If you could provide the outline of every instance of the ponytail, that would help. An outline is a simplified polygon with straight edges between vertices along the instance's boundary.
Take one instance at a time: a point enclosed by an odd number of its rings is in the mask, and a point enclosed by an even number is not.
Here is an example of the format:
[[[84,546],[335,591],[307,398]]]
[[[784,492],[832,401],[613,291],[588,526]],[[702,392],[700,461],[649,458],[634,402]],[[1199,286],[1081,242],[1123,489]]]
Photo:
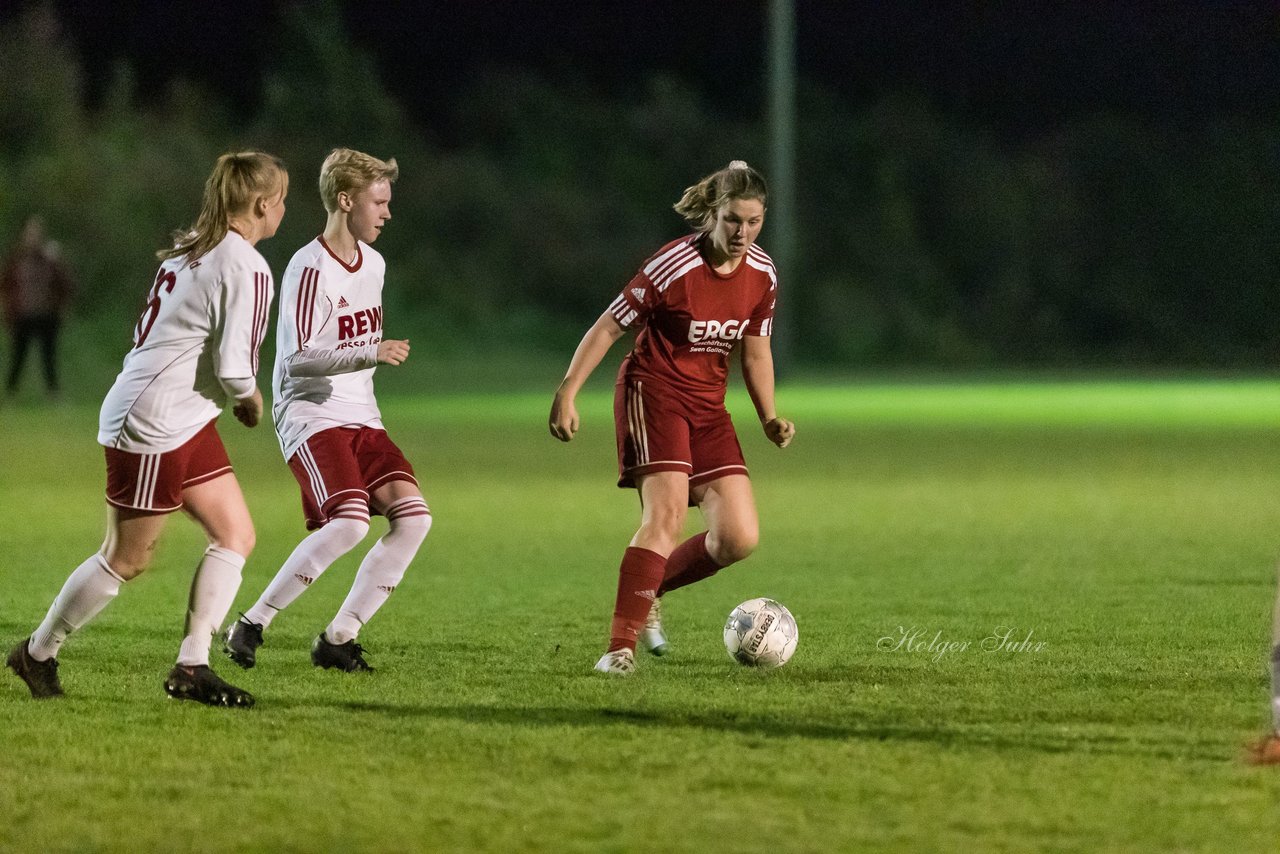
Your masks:
[[[722,169],[707,176],[685,190],[681,198],[673,207],[696,231],[705,232],[711,228],[718,210],[728,202],[739,199],[757,199],[767,207],[767,185],[762,175],[742,160],[734,160]]]
[[[162,261],[186,255],[193,261],[217,246],[227,234],[231,217],[248,211],[258,198],[273,196],[283,190],[287,174],[283,161],[270,154],[250,151],[223,154],[218,159],[204,187],[201,209],[194,226],[173,232],[174,246],[156,252]]]

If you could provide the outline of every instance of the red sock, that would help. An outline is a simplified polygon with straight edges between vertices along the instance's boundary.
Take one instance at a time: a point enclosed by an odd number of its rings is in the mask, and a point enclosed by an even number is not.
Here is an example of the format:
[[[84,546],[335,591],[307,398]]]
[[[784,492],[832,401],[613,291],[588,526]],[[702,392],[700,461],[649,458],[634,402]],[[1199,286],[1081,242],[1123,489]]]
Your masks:
[[[647,549],[636,547],[627,547],[620,567],[618,585],[608,651],[612,652],[625,647],[634,651],[639,631],[644,625],[661,582],[667,561],[662,555]]]
[[[723,567],[712,558],[704,545],[708,533],[704,531],[690,538],[676,548],[666,562],[664,579],[659,587],[658,597],[667,592],[693,583],[714,575]]]

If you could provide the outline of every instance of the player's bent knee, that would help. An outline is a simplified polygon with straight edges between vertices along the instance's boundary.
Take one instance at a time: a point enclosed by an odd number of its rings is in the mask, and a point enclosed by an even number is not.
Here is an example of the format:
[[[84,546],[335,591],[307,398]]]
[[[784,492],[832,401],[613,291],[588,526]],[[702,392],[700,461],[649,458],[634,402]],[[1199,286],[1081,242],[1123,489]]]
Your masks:
[[[110,567],[110,571],[125,581],[131,580],[144,572],[151,565],[154,554],[154,542],[150,547],[128,549],[115,547],[111,548],[106,548],[100,553],[103,561]]]
[[[642,525],[631,541],[631,545],[654,551],[663,555],[668,555],[673,551],[680,541],[680,528],[646,523]]]
[[[335,546],[345,553],[354,548],[363,540],[368,533],[370,526],[368,522],[364,520],[351,518],[334,518],[327,522],[324,527],[326,537],[331,539]]]
[[[229,532],[219,536],[210,537],[210,546],[228,550],[246,558],[250,556],[256,545],[256,532],[251,526],[244,530]]]
[[[392,526],[402,530],[420,532],[425,535],[430,529],[434,520],[430,513],[419,515],[398,517],[391,522]]]
[[[424,541],[432,526],[433,518],[429,513],[424,515],[410,516],[398,518],[391,521],[388,535],[407,543],[411,542],[416,547]]]
[[[234,544],[229,544],[224,547],[246,558],[250,556],[256,546],[256,533],[251,527],[248,531],[236,537]]]
[[[673,543],[678,541],[683,530],[687,514],[682,507],[679,511],[665,512],[655,512],[642,523],[642,528],[654,535],[671,540]]]
[[[150,557],[134,559],[119,553],[105,555],[104,557],[112,572],[124,581],[130,581],[143,573],[150,566]]]
[[[719,537],[709,549],[713,558],[722,565],[728,565],[743,560],[752,554],[758,544],[758,533],[746,531],[732,533]]]

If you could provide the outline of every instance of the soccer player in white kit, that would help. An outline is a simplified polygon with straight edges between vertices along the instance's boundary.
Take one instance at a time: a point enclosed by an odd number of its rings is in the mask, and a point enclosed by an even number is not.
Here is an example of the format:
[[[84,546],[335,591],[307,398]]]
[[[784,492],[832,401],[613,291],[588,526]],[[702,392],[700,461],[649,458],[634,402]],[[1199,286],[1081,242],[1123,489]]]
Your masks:
[[[264,406],[256,382],[259,348],[265,335],[273,288],[271,271],[254,244],[275,234],[284,214],[289,177],[281,160],[262,152],[221,155],[206,183],[201,211],[192,229],[175,234],[175,246],[157,253],[163,260],[134,333],[134,344],[101,408],[98,441],[106,448],[108,525],[104,546],[72,572],[37,630],[11,650],[7,662],[38,699],[62,695],[57,656],[66,637],[96,616],[117,594],[122,584],[145,571],[169,513],[182,508],[202,526],[210,542],[196,568],[189,599],[185,631],[175,666],[163,684],[169,696],[219,706],[251,707],[253,695],[223,681],[208,666],[210,644],[232,604],[255,539],[251,516],[214,424],[228,400],[235,400],[233,413],[246,427],[257,425]]]
[[[432,518],[409,462],[386,434],[374,394],[373,375],[378,364],[400,365],[409,357],[409,341],[383,338],[382,292],[385,268],[383,257],[371,247],[390,217],[391,184],[398,176],[398,164],[348,149],[336,149],[324,160],[318,185],[328,214],[324,233],[295,253],[282,279],[273,392],[273,416],[282,451],[300,486],[308,535],[295,549],[258,600],[228,630],[224,650],[241,667],[253,668],[265,628],[336,560],[356,547],[368,534],[371,513],[386,516],[390,528],[366,554],[347,597],[334,618],[312,643],[311,658],[314,666],[350,672],[371,670],[355,637],[396,588],[431,527]]]

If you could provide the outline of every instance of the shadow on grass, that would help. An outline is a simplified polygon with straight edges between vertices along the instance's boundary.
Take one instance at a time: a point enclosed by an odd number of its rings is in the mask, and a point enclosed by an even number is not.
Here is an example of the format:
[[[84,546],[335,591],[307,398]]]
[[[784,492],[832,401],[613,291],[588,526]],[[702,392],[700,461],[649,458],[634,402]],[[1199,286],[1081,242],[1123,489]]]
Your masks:
[[[1134,719],[1133,700],[1158,686],[1163,691],[1204,690],[1206,683],[1225,691],[1238,686],[1242,675],[1227,671],[1179,671],[1157,668],[1146,674],[1122,668],[1085,674],[1055,671],[1036,675],[1037,694],[1062,699],[1027,709],[965,704],[966,691],[988,698],[1009,674],[982,669],[956,671],[884,663],[791,669],[770,673],[731,670],[728,679],[723,663],[692,659],[665,661],[656,666],[681,672],[681,681],[765,687],[766,682],[806,693],[845,686],[857,693],[873,686],[893,692],[915,690],[926,676],[937,701],[931,710],[899,700],[899,709],[833,706],[815,715],[800,711],[689,709],[670,699],[665,708],[624,706],[615,694],[598,695],[578,705],[548,706],[503,704],[372,701],[329,696],[273,697],[271,689],[251,685],[261,702],[253,714],[322,711],[380,716],[391,721],[443,721],[524,728],[578,728],[641,727],[656,730],[713,732],[754,738],[918,744],[948,750],[979,749],[1047,754],[1147,757],[1180,761],[1229,761],[1235,758],[1234,744],[1180,732],[1175,715],[1163,715],[1158,707]],[[78,682],[78,669],[92,670],[103,659],[101,654],[71,670],[67,690],[92,704],[137,703],[131,692],[122,695]],[[122,675],[132,688],[139,678],[159,682],[170,665],[167,653],[140,677],[137,657],[130,664],[111,661],[111,676]],[[172,635],[168,627],[100,627],[112,647],[120,637]],[[0,693],[0,701],[32,702],[20,682],[4,671],[12,690]],[[1083,694],[1092,691],[1129,698],[1119,705],[1095,702]],[[216,655],[214,668],[239,685],[238,670]],[[305,662],[302,635],[281,644]],[[603,690],[609,682],[593,675],[559,676],[590,681]],[[18,638],[17,624],[2,620],[0,630]],[[464,644],[473,653],[490,649],[486,644]],[[938,719],[936,727],[919,722]]]
[[[439,705],[317,698],[302,700],[260,697],[259,705],[253,711],[206,709],[213,716],[232,715],[234,720],[250,720],[264,714],[328,711],[360,717],[373,714],[393,727],[396,721],[432,721],[513,727],[526,730],[567,728],[583,730],[629,727],[671,732],[692,731],[736,736],[769,742],[797,739],[831,742],[881,742],[901,745],[914,744],[946,751],[985,750],[1015,754],[1144,758],[1182,762],[1236,762],[1241,758],[1245,739],[1230,742],[1170,733],[1164,726],[1157,733],[1141,727],[1117,727],[1108,732],[1063,732],[1064,725],[1048,723],[951,724],[934,727],[898,723],[871,715],[851,715],[848,721],[817,721],[776,714],[740,714],[724,711],[653,710],[616,707],[540,707],[467,704]],[[21,707],[60,718],[63,711],[79,714],[98,714],[104,705],[125,705],[149,720],[157,708],[133,699],[91,690],[51,701],[33,701],[20,683],[7,672],[10,690],[0,690],[0,705],[12,712]],[[166,706],[201,709],[197,704],[174,704],[163,696],[156,681],[155,702]],[[347,721],[342,725],[379,727],[367,718]],[[1081,721],[1076,726],[1098,726],[1097,721]]]
[[[620,708],[518,707],[466,704],[436,706],[338,700],[328,700],[321,705],[354,713],[368,713],[392,718],[433,719],[481,725],[489,724],[520,727],[586,728],[626,726],[674,730],[697,730],[768,739],[807,739],[831,741],[915,742],[947,749],[972,748],[1048,754],[1084,754],[1102,756],[1128,756],[1177,760],[1220,761],[1236,759],[1235,754],[1224,754],[1223,745],[1217,741],[1144,737],[1121,734],[1064,734],[1031,724],[1017,733],[999,732],[973,727],[926,727],[896,724],[867,718],[841,723],[794,719],[777,715],[740,715],[729,712],[698,713]],[[314,708],[315,704],[276,699],[269,706],[286,710]]]

